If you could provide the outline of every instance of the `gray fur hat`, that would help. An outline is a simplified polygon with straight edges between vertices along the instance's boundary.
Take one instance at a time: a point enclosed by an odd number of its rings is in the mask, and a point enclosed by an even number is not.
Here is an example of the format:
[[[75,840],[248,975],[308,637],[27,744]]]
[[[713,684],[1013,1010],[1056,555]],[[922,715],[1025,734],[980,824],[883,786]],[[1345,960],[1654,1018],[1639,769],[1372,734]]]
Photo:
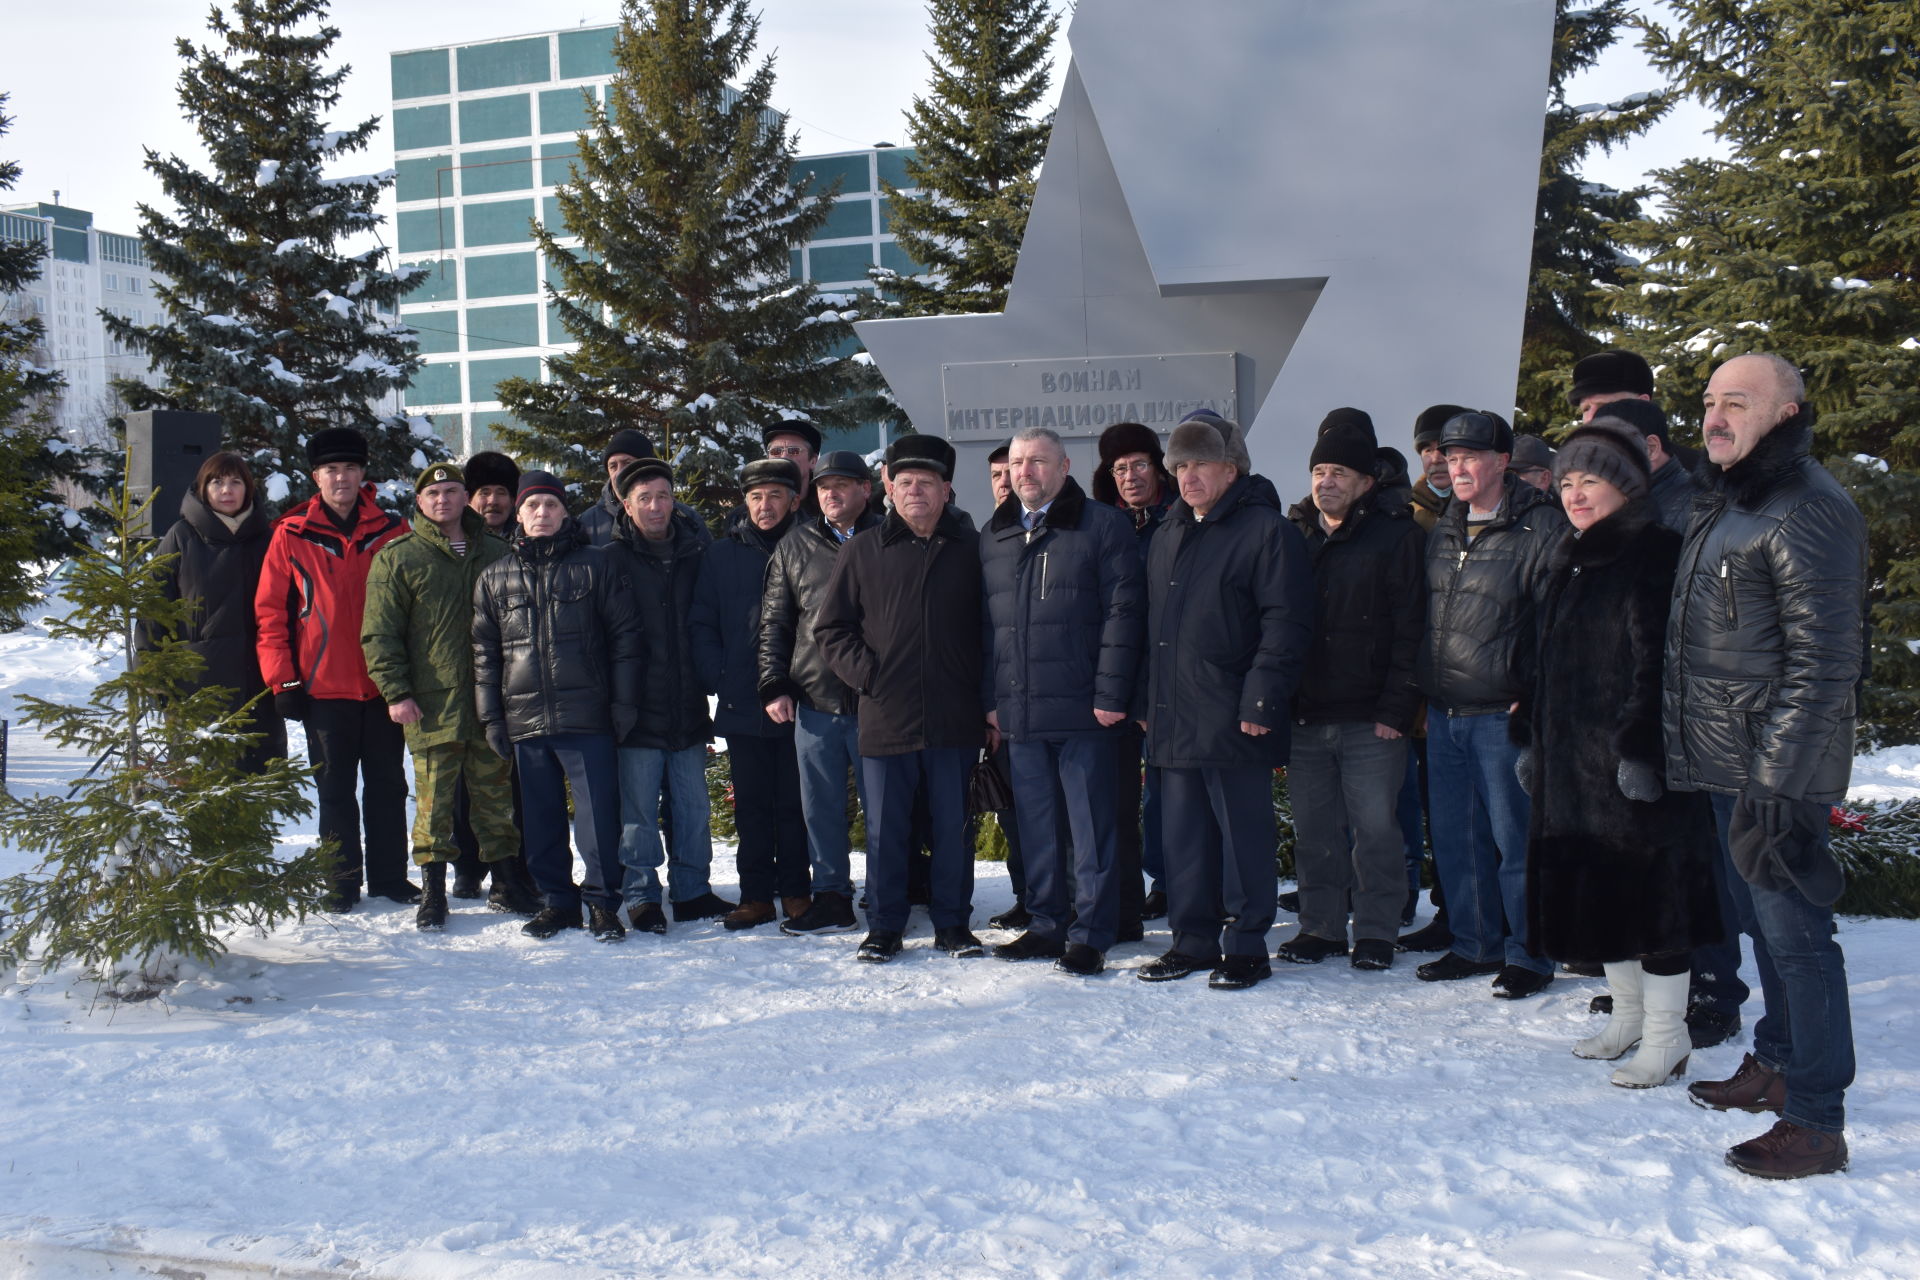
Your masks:
[[[1232,463],[1243,476],[1251,473],[1251,463],[1241,426],[1207,410],[1200,410],[1189,415],[1172,431],[1165,453],[1165,466],[1170,473],[1184,462],[1222,461]]]

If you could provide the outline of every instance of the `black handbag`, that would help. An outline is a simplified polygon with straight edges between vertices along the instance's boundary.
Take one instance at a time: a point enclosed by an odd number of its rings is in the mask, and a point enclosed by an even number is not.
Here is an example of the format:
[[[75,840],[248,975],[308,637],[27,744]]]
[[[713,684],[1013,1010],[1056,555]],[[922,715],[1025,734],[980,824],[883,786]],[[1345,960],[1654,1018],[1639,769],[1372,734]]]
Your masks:
[[[1011,783],[992,752],[983,751],[981,758],[971,769],[968,780],[967,805],[969,814],[980,814],[1012,810],[1014,804]]]

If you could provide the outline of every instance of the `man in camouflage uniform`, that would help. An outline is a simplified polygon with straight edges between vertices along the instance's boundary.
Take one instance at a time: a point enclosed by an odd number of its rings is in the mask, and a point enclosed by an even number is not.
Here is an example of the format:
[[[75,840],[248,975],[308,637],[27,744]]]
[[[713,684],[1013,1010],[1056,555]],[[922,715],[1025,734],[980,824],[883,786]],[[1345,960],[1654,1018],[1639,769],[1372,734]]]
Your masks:
[[[519,856],[520,838],[512,819],[509,768],[487,745],[473,698],[472,620],[474,587],[484,566],[509,554],[508,544],[487,534],[485,519],[468,507],[468,492],[459,466],[437,462],[418,475],[412,531],[381,549],[370,568],[361,640],[369,673],[388,706],[389,718],[403,726],[415,766],[416,816],[412,836],[413,859],[423,870],[425,886],[415,921],[420,929],[442,929],[447,916],[446,869],[459,853],[452,834],[456,784],[465,777],[471,820],[483,862],[501,864]],[[537,907],[529,895],[507,908],[530,913]]]

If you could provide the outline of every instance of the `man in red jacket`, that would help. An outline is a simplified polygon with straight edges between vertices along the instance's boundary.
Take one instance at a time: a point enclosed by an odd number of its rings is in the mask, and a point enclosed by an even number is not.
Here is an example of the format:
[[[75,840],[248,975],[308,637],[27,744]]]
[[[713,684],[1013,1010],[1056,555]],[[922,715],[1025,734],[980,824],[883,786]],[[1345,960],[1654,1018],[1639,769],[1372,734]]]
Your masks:
[[[283,717],[305,722],[310,756],[316,766],[320,836],[336,842],[334,886],[323,903],[328,911],[345,912],[360,900],[362,879],[361,806],[356,800],[356,771],[364,781],[366,892],[402,903],[417,900],[420,891],[408,880],[403,728],[392,722],[366,667],[359,642],[367,576],[375,552],[407,531],[404,521],[376,505],[373,486],[365,482],[368,442],[355,428],[327,428],[307,442],[309,468],[318,494],[285,514],[273,530],[255,599],[261,672]]]

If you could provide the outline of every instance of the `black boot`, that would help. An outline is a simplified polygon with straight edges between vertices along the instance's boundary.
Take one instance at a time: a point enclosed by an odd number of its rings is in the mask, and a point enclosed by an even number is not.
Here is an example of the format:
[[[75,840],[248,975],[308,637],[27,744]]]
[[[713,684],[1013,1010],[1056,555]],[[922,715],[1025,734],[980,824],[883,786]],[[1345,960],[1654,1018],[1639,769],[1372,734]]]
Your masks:
[[[453,864],[454,870],[453,882],[449,892],[451,897],[461,899],[477,899],[484,896],[483,884],[487,869],[476,853],[463,852]]]
[[[436,931],[444,928],[448,915],[448,903],[446,887],[447,863],[438,861],[425,864],[422,868],[424,886],[416,912],[416,927],[421,930]]]
[[[541,896],[531,880],[523,855],[518,854],[490,865],[492,887],[487,899],[487,905],[490,910],[530,916],[536,914],[544,905]]]

